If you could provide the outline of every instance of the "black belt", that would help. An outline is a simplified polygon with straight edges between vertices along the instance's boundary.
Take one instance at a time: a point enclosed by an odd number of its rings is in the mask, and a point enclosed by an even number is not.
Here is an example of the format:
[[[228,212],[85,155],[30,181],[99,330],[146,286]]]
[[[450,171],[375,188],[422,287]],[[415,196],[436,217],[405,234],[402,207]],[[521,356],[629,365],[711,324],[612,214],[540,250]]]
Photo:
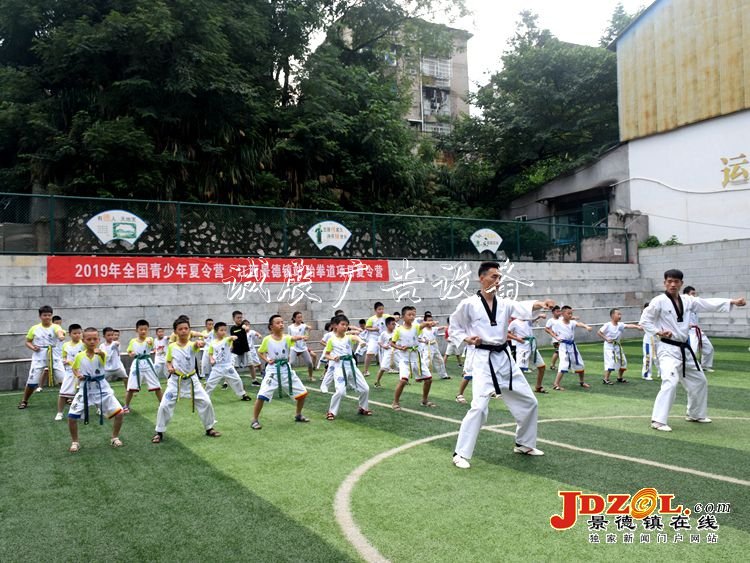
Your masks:
[[[491,353],[495,352],[496,353],[505,352],[510,366],[509,381],[509,390],[512,390],[512,386],[513,366],[511,356],[508,350],[508,342],[506,341],[505,343],[497,345],[498,344],[476,344],[475,349],[489,350],[488,359],[490,373],[496,394],[500,395],[501,391],[496,373],[495,373],[491,357]]]
[[[684,378],[686,375],[686,370],[685,366],[686,358],[686,354],[685,350],[688,350],[694,361],[696,369],[702,371],[699,364],[696,356],[689,343],[690,342],[683,342],[674,340],[667,338],[661,338],[661,342],[675,346],[681,349],[682,363],[682,374]]]

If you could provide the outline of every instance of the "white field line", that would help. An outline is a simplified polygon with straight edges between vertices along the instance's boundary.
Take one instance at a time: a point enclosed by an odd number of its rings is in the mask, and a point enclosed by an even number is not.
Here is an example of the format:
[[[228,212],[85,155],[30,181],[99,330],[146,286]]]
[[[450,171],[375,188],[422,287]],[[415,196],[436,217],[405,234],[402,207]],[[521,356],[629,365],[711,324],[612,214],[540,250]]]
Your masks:
[[[354,518],[351,506],[351,495],[357,483],[368,471],[385,460],[417,446],[452,436],[456,436],[459,432],[449,432],[412,441],[378,454],[354,469],[344,480],[337,491],[333,505],[335,518],[346,538],[364,560],[370,563],[385,563],[389,561],[368,540],[361,531]],[[657,462],[650,460],[596,450],[539,438],[538,442],[575,451],[674,471],[750,487],[750,482],[730,477]],[[641,415],[614,415],[616,416],[559,418],[538,420],[543,423],[649,418]],[[409,413],[433,419],[460,424],[460,420],[402,407],[401,412]],[[481,429],[505,435],[514,436],[514,432],[501,429],[515,426],[515,422],[485,426]],[[717,419],[738,420],[750,420],[750,417],[713,417]],[[375,405],[390,408],[390,404],[374,401],[369,401]]]

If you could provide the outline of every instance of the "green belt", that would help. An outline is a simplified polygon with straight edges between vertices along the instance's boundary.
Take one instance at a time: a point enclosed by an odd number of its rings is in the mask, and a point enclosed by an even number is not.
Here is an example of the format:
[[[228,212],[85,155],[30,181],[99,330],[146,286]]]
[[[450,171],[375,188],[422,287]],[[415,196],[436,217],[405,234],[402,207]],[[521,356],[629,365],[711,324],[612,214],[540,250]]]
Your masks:
[[[291,369],[286,359],[275,359],[273,365],[276,366],[276,373],[278,384],[279,398],[282,398],[282,388],[281,367],[286,365],[287,369],[288,381],[289,392],[289,396],[292,397],[293,392],[292,385],[291,373]]]
[[[531,352],[530,353],[530,357],[532,361],[536,361],[535,360],[537,348],[536,339],[534,336],[527,336],[529,337],[524,337],[524,341],[528,342],[530,345]]]
[[[83,384],[84,415],[84,423],[85,425],[89,424],[88,385],[89,382],[95,383],[99,386],[100,398],[100,409],[99,415],[100,421],[100,425],[103,425],[103,394],[101,386],[101,382],[106,376],[102,375],[94,377],[85,376]]]
[[[183,379],[188,379],[190,383],[191,393],[191,400],[192,412],[195,412],[195,393],[194,382],[191,377],[196,374],[195,370],[187,374],[181,373],[175,370],[174,374],[178,376],[178,384],[177,401],[179,401],[181,392],[181,383]]]
[[[150,355],[149,353],[145,353],[141,354],[136,354],[134,358],[135,364],[135,373],[137,380],[137,385],[140,390],[141,385],[140,372],[140,360],[144,360],[148,362],[153,374],[156,375],[156,371]]]
[[[353,386],[356,387],[356,367],[353,361],[353,355],[344,355],[339,357],[339,361],[348,363],[351,371],[352,377],[354,380]],[[342,372],[344,377],[345,385],[349,385],[348,384],[346,369],[342,362]]]

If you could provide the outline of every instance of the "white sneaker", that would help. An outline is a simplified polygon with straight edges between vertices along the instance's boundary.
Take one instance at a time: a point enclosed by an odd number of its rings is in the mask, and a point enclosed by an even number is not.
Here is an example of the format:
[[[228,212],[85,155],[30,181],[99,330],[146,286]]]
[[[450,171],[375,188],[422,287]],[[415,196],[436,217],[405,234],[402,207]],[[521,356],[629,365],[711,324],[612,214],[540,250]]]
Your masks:
[[[35,393],[40,393],[44,390],[40,387],[38,387],[35,389]]]
[[[670,432],[672,431],[672,428],[668,425],[655,422],[651,422],[651,428],[659,431]]]
[[[63,414],[62,412],[58,412],[55,417],[54,420],[57,421],[62,421],[63,419]]]
[[[530,447],[522,446],[514,446],[513,452],[526,455],[536,456],[540,456],[544,455],[544,452],[538,449]]]
[[[704,367],[706,368],[702,368],[704,372],[711,373],[715,372],[715,370],[714,369],[709,367]]]
[[[690,422],[703,423],[711,423],[712,421],[711,419],[707,417],[705,418],[697,419],[686,416],[686,421]]]
[[[467,404],[467,402],[464,396],[462,395],[457,395],[455,399],[456,402],[460,404]]]
[[[652,381],[654,380],[652,376],[651,378],[650,376],[648,377],[642,377],[642,379],[648,381]]]
[[[457,454],[455,454],[452,459],[453,463],[457,468],[462,469],[468,469],[471,467],[469,461]]]

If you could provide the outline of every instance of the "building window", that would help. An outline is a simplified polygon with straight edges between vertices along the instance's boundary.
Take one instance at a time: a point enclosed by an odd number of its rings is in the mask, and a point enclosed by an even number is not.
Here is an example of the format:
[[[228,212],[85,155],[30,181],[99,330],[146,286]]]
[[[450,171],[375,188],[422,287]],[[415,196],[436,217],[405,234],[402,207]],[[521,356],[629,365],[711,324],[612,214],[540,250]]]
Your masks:
[[[450,99],[449,91],[443,89],[430,87],[423,87],[423,98],[424,116],[437,116],[439,115],[446,116],[451,116]]]
[[[423,75],[443,80],[451,80],[451,59],[447,58],[431,57],[423,57],[422,60],[421,70]]]
[[[449,124],[443,123],[425,123],[423,131],[434,136],[446,135],[450,133],[453,127]]]

